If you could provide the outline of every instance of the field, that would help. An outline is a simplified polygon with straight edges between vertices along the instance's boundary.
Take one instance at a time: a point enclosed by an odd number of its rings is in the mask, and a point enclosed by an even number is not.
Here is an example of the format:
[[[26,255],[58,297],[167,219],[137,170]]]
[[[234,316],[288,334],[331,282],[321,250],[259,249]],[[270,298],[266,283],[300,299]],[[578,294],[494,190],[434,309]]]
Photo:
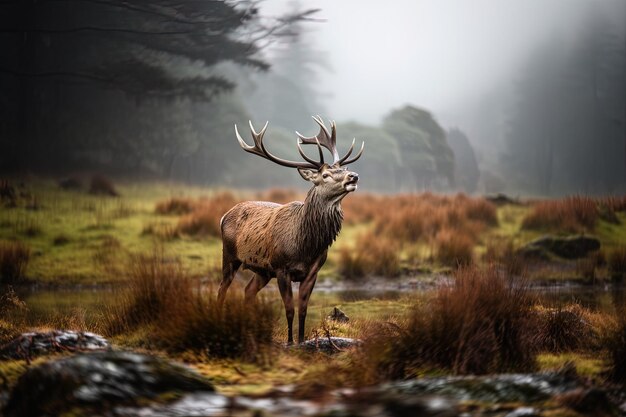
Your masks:
[[[147,352],[185,362],[207,377],[226,395],[269,395],[279,386],[291,385],[293,398],[321,399],[333,389],[364,386],[425,376],[526,373],[571,367],[590,384],[602,387],[624,382],[625,322],[623,296],[604,295],[592,303],[572,298],[554,303],[532,288],[558,284],[581,285],[590,290],[621,282],[626,271],[626,199],[573,197],[550,201],[506,201],[461,195],[416,194],[386,196],[354,193],[344,200],[344,226],[320,275],[318,288],[313,294],[305,331],[308,339],[346,337],[364,340],[363,346],[330,356],[285,347],[286,328],[281,301],[274,281],[261,294],[256,306],[244,305],[241,294],[250,272],[239,273],[224,312],[213,302],[221,274],[221,245],[218,222],[222,214],[238,201],[253,199],[285,202],[303,198],[303,193],[289,190],[237,191],[198,188],[171,183],[109,183],[67,190],[52,181],[35,179],[24,183],[12,181],[13,197],[4,197],[0,214],[0,270],[3,292],[0,302],[0,346],[26,330],[67,329],[92,331],[108,337],[117,347]],[[601,246],[573,256],[558,256],[559,250],[527,245],[546,234],[555,238],[596,237]],[[0,361],[0,377],[10,387],[29,366],[30,360]],[[564,401],[541,405],[557,415],[579,415],[576,407]],[[326,318],[335,306],[341,308],[351,320],[345,323]]]

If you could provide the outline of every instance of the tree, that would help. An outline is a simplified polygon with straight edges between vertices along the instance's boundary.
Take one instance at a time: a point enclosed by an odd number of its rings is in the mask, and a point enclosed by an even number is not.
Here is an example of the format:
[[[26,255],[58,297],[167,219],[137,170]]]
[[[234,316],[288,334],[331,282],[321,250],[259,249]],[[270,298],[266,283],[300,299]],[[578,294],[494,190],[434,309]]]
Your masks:
[[[447,136],[447,141],[454,154],[455,168],[455,177],[457,185],[466,192],[473,193],[477,190],[478,184],[480,177],[480,173],[475,153],[473,148],[467,136],[460,129],[454,128],[448,131]]]
[[[383,119],[383,129],[397,140],[403,165],[412,175],[415,184],[422,189],[436,186],[441,179],[445,179],[449,187],[454,184],[454,155],[447,142],[445,132],[428,111],[410,106],[406,106],[400,109],[394,110]]]
[[[57,160],[56,166],[65,164],[63,153],[41,155],[40,149],[56,149],[49,144],[67,140],[54,135],[61,127],[60,120],[70,121],[72,117],[68,107],[79,108],[84,105],[98,107],[104,111],[98,119],[116,123],[107,116],[134,102],[137,108],[149,101],[148,107],[157,112],[150,116],[156,119],[159,112],[172,122],[185,123],[173,115],[185,100],[209,100],[234,87],[234,82],[216,71],[216,64],[230,62],[264,71],[270,67],[259,55],[260,48],[278,37],[290,35],[289,27],[295,22],[306,19],[316,11],[310,10],[273,20],[262,17],[255,1],[235,3],[215,0],[156,0],[149,2],[130,2],[118,0],[15,0],[0,3],[0,46],[3,50],[0,65],[0,86],[11,99],[0,103],[3,112],[12,113],[11,103],[15,103],[15,124],[0,126],[2,130],[4,165],[11,160],[14,169],[27,166],[34,167],[33,160]],[[162,128],[168,120],[159,120],[152,128]],[[116,135],[101,135],[101,142],[109,141]],[[166,107],[173,102],[173,109],[155,110],[160,105]],[[171,136],[170,143],[178,139]]]

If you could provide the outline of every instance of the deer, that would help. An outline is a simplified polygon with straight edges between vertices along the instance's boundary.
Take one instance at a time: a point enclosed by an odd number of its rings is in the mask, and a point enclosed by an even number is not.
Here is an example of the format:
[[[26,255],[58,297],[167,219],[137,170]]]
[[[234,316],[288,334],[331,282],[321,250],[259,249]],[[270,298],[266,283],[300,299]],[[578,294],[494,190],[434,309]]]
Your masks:
[[[239,268],[250,270],[254,273],[245,288],[244,303],[256,303],[256,296],[273,278],[277,279],[278,288],[284,305],[288,328],[288,345],[293,345],[294,300],[291,283],[300,282],[298,293],[298,344],[303,343],[308,303],[316,281],[318,272],[326,261],[328,249],[337,237],[342,227],[343,217],[341,202],[348,194],[357,190],[359,177],[358,173],[347,170],[346,166],[358,160],[362,155],[365,143],[361,144],[360,152],[351,158],[356,138],[345,155],[340,158],[336,146],[336,124],[332,121],[330,132],[319,115],[314,120],[320,127],[319,133],[312,137],[306,137],[297,132],[296,146],[304,161],[291,161],[280,158],[269,152],[263,142],[268,123],[257,133],[249,120],[250,128],[254,145],[249,145],[244,141],[235,124],[235,133],[241,149],[284,167],[295,168],[303,179],[312,183],[304,201],[296,201],[285,204],[260,201],[248,201],[239,203],[224,214],[220,221],[223,251],[222,279],[218,291],[218,304],[223,305],[227,291]],[[316,145],[320,160],[308,157],[301,145]],[[333,157],[332,163],[325,163],[322,147],[330,151]]]

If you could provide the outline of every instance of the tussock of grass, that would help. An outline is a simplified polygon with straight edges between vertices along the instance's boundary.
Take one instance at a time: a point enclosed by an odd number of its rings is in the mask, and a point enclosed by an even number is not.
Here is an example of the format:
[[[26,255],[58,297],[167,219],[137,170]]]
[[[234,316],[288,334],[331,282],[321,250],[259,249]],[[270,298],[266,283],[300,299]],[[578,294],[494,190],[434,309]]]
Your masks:
[[[457,374],[479,374],[508,371],[529,371],[535,364],[533,344],[528,331],[532,325],[532,299],[524,282],[507,275],[495,268],[480,270],[474,267],[460,269],[455,273],[455,283],[440,287],[429,301],[415,305],[407,319],[396,324],[378,325],[366,340],[363,358],[385,378],[394,379],[403,378],[425,368],[445,369]]]
[[[102,175],[95,175],[91,178],[89,190],[89,193],[99,195],[113,196],[114,197],[119,196],[119,194],[115,188],[112,181]]]
[[[467,266],[473,262],[473,252],[474,242],[470,236],[461,233],[457,233],[451,229],[444,229],[438,233],[435,239],[436,255],[438,261],[446,265],[455,266]]]
[[[193,236],[220,236],[221,232],[220,227],[220,220],[223,215],[239,201],[229,192],[224,192],[207,199],[202,199],[197,202],[194,209],[191,212],[180,219],[175,229],[177,233]]]
[[[257,360],[267,353],[272,340],[273,328],[277,316],[270,304],[261,299],[254,305],[246,305],[240,295],[228,298],[223,308],[218,307],[213,291],[202,289],[198,281],[189,276],[178,263],[167,261],[160,252],[151,256],[139,256],[134,259],[131,265],[130,285],[117,307],[110,310],[106,316],[105,321],[109,334],[116,335],[138,331],[144,334],[144,342],[149,346],[160,348],[175,352],[180,352],[188,350],[202,352],[211,357],[225,357]]]
[[[609,364],[608,375],[611,380],[620,383],[626,383],[626,309],[622,308],[617,314],[608,327],[603,339],[604,345],[607,348],[609,356]]]
[[[557,200],[544,201],[535,203],[530,211],[523,220],[522,225],[523,229],[546,230],[561,232],[579,233],[590,232],[594,230],[600,217],[612,222],[618,222],[615,212],[626,210],[626,197],[613,197],[595,198],[576,195]]]
[[[0,283],[14,283],[24,278],[30,257],[30,248],[22,242],[13,242],[5,241],[0,243]]]
[[[397,275],[400,271],[400,252],[406,248],[415,252],[418,244],[434,247],[436,260],[451,266],[465,265],[471,263],[473,256],[473,248],[478,242],[478,237],[484,229],[498,224],[496,205],[482,198],[472,198],[462,194],[447,196],[425,193],[388,196],[357,195],[352,196],[343,203],[347,221],[353,222],[372,222],[375,234],[359,239],[352,249],[352,256],[346,249],[342,249],[340,260],[340,268],[344,276],[356,276],[380,273],[391,268],[392,275]],[[388,246],[385,250],[380,246]]]
[[[537,309],[537,325],[536,329],[537,339],[537,346],[540,350],[554,353],[571,352],[583,348],[588,348],[596,336],[595,332],[591,324],[587,319],[585,311],[580,305],[572,304],[573,305],[561,306],[553,309],[541,308]]]
[[[341,275],[349,279],[361,277],[367,274],[388,277],[394,277],[399,275],[401,271],[400,262],[400,247],[397,241],[384,236],[378,236],[370,231],[358,237],[355,245],[352,249],[342,248],[340,252],[340,262],[339,271]]]
[[[157,203],[155,209],[155,213],[165,215],[179,215],[191,213],[197,206],[197,202],[189,198],[173,197],[166,200]]]
[[[626,275],[626,246],[620,246],[611,251],[608,257],[607,263],[609,270],[611,274],[614,279],[619,280],[623,279]]]

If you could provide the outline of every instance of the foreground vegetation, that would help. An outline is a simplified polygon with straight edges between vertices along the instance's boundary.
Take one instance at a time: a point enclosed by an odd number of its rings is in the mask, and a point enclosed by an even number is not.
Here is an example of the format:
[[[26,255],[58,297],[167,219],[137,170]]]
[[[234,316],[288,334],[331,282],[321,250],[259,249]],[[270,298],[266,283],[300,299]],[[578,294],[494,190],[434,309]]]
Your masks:
[[[597,386],[626,383],[626,314],[619,303],[592,310],[574,302],[543,306],[529,286],[537,279],[581,279],[592,282],[622,279],[626,268],[625,199],[576,197],[548,202],[505,202],[461,195],[446,196],[430,194],[387,196],[357,194],[345,199],[345,227],[332,250],[322,278],[360,282],[366,277],[384,277],[399,283],[406,277],[441,275],[427,291],[411,292],[389,299],[350,300],[319,294],[313,297],[306,334],[309,339],[343,336],[364,340],[360,347],[329,355],[285,348],[286,330],[279,295],[272,282],[253,307],[242,302],[241,285],[246,281],[240,279],[223,310],[216,305],[214,286],[220,277],[219,220],[223,212],[242,199],[254,198],[285,202],[300,198],[295,191],[273,190],[262,194],[226,192],[160,184],[112,184],[103,178],[79,189],[65,190],[48,181],[15,187],[14,197],[4,198],[0,218],[0,268],[2,282],[20,288],[21,283],[44,283],[57,285],[119,283],[105,303],[91,310],[66,309],[64,313],[32,314],[38,306],[22,301],[15,291],[5,286],[0,301],[0,347],[25,330],[50,329],[90,330],[108,337],[117,347],[146,351],[184,361],[212,379],[223,393],[268,393],[278,385],[294,384],[294,396],[319,397],[335,388],[360,387],[392,380],[434,375],[524,372],[571,367]],[[540,259],[525,256],[525,244],[548,232],[553,235],[585,234],[598,237],[602,247],[578,259],[564,259],[552,254]],[[23,360],[0,361],[0,377],[9,386],[30,366]],[[337,323],[326,316],[338,304],[351,320]]]

